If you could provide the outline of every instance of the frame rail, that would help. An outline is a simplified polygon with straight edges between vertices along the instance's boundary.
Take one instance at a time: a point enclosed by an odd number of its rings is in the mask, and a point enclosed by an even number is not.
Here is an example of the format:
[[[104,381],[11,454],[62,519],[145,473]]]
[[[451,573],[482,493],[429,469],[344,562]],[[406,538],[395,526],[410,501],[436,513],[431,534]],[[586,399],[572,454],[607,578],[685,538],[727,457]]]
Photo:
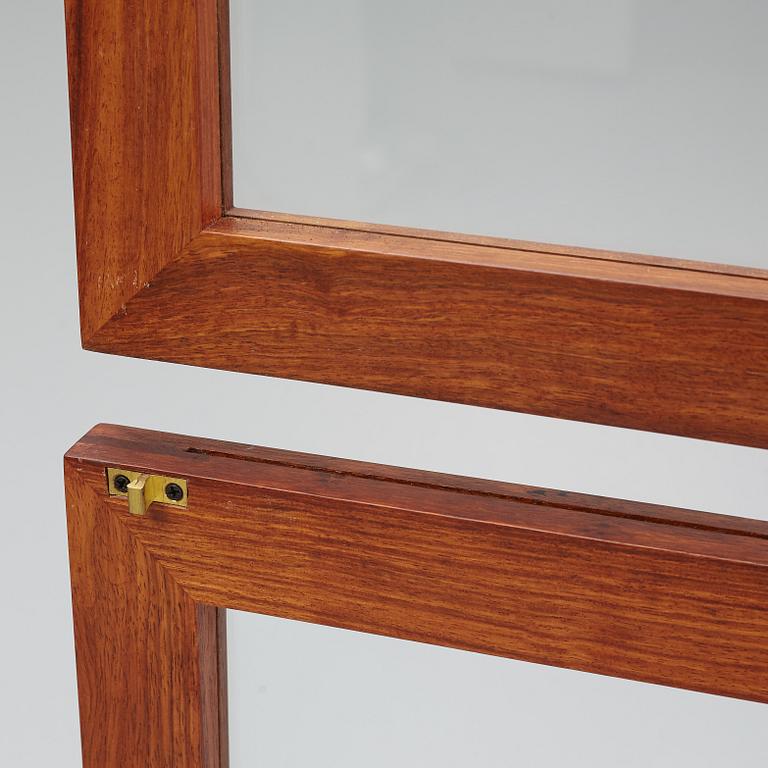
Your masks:
[[[655,683],[768,702],[768,523],[557,491],[368,464],[100,424],[66,454],[65,470],[84,765],[226,767],[225,665],[222,609],[234,608]],[[111,466],[187,479],[188,507],[153,503],[141,518],[130,514],[125,500],[110,494],[105,470]]]

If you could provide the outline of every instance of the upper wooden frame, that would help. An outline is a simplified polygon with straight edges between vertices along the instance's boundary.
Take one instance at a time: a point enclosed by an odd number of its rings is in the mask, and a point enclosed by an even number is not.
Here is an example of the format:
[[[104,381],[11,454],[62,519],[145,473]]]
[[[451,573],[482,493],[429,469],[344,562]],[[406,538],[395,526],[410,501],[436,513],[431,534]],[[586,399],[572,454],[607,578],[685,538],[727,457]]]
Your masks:
[[[134,0],[118,3],[66,0],[82,345],[98,351],[365,388],[768,448],[768,272],[589,250],[232,209],[229,112],[227,0]]]

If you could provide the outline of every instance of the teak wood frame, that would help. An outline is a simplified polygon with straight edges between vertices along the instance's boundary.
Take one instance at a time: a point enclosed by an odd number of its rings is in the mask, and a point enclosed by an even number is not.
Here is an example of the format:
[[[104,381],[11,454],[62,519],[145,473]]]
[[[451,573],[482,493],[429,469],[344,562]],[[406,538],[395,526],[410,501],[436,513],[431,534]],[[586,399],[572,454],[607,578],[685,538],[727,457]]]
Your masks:
[[[768,523],[764,522],[512,485],[103,425],[93,429],[65,457],[65,471],[84,766],[88,768],[227,768],[224,608],[234,608],[617,676],[768,702]],[[127,503],[108,494],[106,472],[109,467],[188,479],[188,507],[153,504],[142,518],[130,515]]]
[[[231,198],[227,0],[140,0],[118,3],[66,0],[82,340],[87,349],[400,393],[768,448],[768,272],[530,243],[237,210]],[[66,457],[66,477],[84,765],[226,768],[226,733],[223,607],[238,608],[768,702],[768,615],[765,610],[768,525],[760,522],[237,446],[102,426],[85,437]],[[187,478],[190,491],[188,509],[155,505],[139,519],[105,491],[107,466]]]
[[[228,63],[227,0],[140,0],[110,4],[96,0],[66,0],[82,341],[86,349],[391,392],[764,447],[768,439],[768,272],[564,247],[232,209]]]

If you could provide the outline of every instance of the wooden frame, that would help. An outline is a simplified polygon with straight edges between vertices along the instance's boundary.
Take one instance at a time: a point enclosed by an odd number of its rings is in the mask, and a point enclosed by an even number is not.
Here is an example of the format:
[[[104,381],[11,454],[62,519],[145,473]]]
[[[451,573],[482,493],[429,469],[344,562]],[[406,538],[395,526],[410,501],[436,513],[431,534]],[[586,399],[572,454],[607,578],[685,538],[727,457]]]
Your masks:
[[[82,340],[86,349],[406,394],[768,448],[768,275],[766,271],[509,241],[232,209],[226,0],[147,0],[119,3],[66,0]]]
[[[65,471],[84,766],[91,768],[125,767],[227,768],[224,608],[232,608],[422,641],[553,665],[768,702],[768,523],[764,522],[512,485],[102,425],[93,429],[65,457]],[[127,501],[108,495],[106,476],[108,466],[188,479],[188,508],[154,503],[143,517],[129,515]]]
[[[372,389],[768,448],[768,271],[235,209],[231,197],[227,0],[141,0],[119,3],[66,0],[82,341],[91,350]],[[65,468],[84,763],[88,766],[226,768],[225,646],[223,608],[244,609],[606,674],[768,702],[767,523],[553,491],[369,465],[108,426],[95,428],[66,455]],[[188,508],[153,504],[144,518],[129,515],[124,501],[107,494],[105,470],[109,466],[186,478],[190,488]]]

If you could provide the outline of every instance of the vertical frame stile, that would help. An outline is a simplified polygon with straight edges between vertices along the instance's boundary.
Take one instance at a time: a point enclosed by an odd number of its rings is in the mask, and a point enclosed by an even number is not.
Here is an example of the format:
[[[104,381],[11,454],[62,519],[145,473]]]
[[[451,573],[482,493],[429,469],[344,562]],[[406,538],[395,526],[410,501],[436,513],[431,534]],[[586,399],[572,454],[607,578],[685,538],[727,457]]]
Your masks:
[[[83,762],[84,768],[227,768],[225,711],[219,705],[225,687],[225,635],[222,630],[223,610],[193,601],[158,560],[130,532],[121,517],[106,509],[105,493],[86,480],[78,463],[66,462],[65,480]]]
[[[230,18],[230,0],[218,0],[218,56],[219,78],[220,143],[221,196],[222,210],[225,215],[234,206],[233,175],[232,101],[231,88]]]

